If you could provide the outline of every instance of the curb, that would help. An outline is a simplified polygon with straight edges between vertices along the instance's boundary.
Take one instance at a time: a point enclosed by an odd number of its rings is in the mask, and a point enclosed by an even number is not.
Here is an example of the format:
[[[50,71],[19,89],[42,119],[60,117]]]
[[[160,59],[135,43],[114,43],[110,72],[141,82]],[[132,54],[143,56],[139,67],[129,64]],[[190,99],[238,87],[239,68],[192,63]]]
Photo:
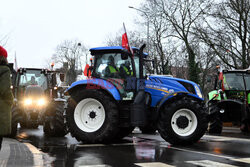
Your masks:
[[[0,152],[0,167],[5,167],[12,166],[10,167],[16,166],[21,167],[21,166],[25,167],[30,166],[44,166],[48,167],[51,166],[52,160],[48,155],[40,151],[34,146],[29,143],[24,143],[20,142],[15,139],[7,138],[3,138],[2,149]]]

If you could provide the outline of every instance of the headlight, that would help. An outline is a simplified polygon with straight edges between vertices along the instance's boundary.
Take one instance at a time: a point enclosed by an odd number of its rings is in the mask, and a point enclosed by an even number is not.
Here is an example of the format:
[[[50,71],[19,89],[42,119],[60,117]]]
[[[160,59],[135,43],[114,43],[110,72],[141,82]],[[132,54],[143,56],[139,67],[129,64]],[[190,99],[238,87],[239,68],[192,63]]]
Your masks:
[[[24,101],[24,105],[31,105],[32,103],[32,99],[25,99]]]
[[[199,87],[196,85],[195,84],[195,88],[197,95],[201,98],[203,98],[202,94]]]
[[[38,99],[37,104],[38,106],[42,106],[46,104],[46,100],[42,98],[43,99]]]

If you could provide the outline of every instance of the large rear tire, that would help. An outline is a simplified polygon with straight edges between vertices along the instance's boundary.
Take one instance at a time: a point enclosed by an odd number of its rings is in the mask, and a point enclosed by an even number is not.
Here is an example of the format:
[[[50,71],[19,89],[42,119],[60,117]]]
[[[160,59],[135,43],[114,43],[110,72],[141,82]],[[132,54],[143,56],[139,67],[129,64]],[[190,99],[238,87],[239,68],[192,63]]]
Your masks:
[[[209,107],[209,113],[211,113],[210,116],[210,121],[208,127],[208,133],[215,134],[221,134],[223,127],[223,123],[219,110],[221,109],[217,106],[217,102],[212,102]]]
[[[119,121],[118,108],[114,100],[109,96],[104,93],[100,90],[83,90],[75,92],[68,101],[68,105],[66,111],[66,117],[67,125],[72,136],[78,140],[87,143],[106,143],[110,142],[116,138],[119,129],[118,125]]]
[[[20,113],[19,114],[18,109],[17,107],[13,107],[12,110],[12,115],[11,130],[11,134],[7,136],[13,138],[17,135],[18,122],[21,120]]]
[[[170,143],[174,145],[187,145],[192,144],[196,142],[203,136],[207,129],[207,115],[204,108],[201,103],[194,99],[190,97],[174,97],[171,102],[165,105],[161,109],[158,124],[158,130],[163,139]]]
[[[43,128],[44,132],[46,136],[57,137],[64,137],[67,133],[66,122],[65,124],[64,117],[64,104],[62,103],[56,103],[53,108],[54,111],[50,111],[53,113],[51,116],[46,116],[45,121]],[[49,118],[53,117],[52,118],[52,119]]]

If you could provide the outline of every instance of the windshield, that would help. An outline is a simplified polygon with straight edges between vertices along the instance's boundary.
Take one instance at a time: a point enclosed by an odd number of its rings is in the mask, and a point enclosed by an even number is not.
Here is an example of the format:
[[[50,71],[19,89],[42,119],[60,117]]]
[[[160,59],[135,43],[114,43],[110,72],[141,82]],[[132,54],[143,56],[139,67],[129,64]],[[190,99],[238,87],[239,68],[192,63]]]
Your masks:
[[[246,89],[249,90],[250,90],[250,74],[238,73],[227,73],[225,74],[224,75],[224,82],[225,90],[244,90],[245,88],[244,89],[244,85],[243,74],[245,79],[246,85]]]
[[[102,78],[125,78],[128,76],[132,76],[133,74],[131,59],[129,56],[128,59],[124,60],[121,57],[121,53],[107,53],[105,54],[95,55],[95,61],[96,61],[94,74],[99,77]]]
[[[47,79],[45,75],[41,73],[41,70],[26,70],[26,72],[25,72],[19,76],[20,78],[19,82],[19,86],[20,86],[37,85],[42,87],[45,91],[48,88]]]

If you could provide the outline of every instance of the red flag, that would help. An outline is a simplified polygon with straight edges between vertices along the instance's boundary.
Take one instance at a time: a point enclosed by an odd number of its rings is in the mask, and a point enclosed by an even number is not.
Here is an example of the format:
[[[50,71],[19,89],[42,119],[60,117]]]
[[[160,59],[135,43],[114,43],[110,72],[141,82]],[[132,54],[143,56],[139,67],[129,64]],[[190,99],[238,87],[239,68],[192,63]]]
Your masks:
[[[130,49],[128,41],[127,33],[125,32],[122,36],[122,47],[126,48],[129,52],[130,50]]]
[[[91,71],[89,69],[89,64],[86,64],[85,68],[83,74],[84,72],[84,75],[88,77],[91,76]]]
[[[124,22],[123,24],[125,33],[122,35],[122,47],[126,48],[133,56],[133,49],[130,47],[127,35],[126,30]]]
[[[221,82],[221,88],[223,92],[225,90],[224,83],[224,79],[222,69],[220,67],[219,79]]]

